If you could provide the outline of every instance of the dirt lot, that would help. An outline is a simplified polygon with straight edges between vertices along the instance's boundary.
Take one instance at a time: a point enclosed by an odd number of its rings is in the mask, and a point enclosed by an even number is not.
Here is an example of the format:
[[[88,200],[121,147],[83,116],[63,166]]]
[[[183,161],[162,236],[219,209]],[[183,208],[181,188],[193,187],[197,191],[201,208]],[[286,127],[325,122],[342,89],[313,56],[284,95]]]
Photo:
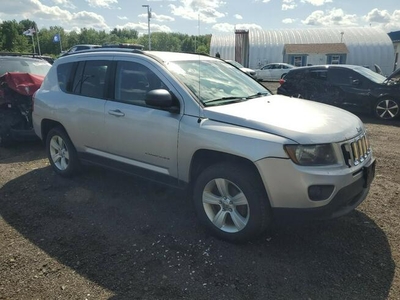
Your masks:
[[[11,149],[0,149],[0,299],[314,299],[400,299],[400,121],[382,124],[363,116],[377,160],[377,173],[368,198],[354,213],[336,220],[301,224],[276,225],[274,230],[254,242],[242,245],[234,245],[210,237],[197,222],[191,201],[185,193],[114,172],[91,168],[81,175],[69,180],[58,177],[51,170],[40,143],[21,144]]]

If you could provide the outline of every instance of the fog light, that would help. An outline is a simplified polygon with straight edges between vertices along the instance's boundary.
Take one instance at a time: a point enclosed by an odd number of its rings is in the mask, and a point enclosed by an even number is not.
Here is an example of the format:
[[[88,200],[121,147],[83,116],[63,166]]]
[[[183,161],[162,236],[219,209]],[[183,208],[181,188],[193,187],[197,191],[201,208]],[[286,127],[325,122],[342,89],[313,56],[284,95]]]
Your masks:
[[[310,199],[314,201],[320,201],[328,199],[331,195],[334,189],[334,186],[330,185],[313,185],[308,188],[308,194]]]

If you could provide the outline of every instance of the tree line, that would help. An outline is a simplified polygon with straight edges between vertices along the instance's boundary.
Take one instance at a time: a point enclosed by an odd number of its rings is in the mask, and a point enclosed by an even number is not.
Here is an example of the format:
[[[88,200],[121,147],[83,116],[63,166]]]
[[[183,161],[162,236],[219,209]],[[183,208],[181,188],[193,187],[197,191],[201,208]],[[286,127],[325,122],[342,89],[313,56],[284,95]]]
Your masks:
[[[78,44],[118,44],[122,43],[139,44],[144,46],[144,50],[148,50],[148,35],[139,35],[138,31],[131,29],[119,29],[115,28],[109,32],[104,31],[97,31],[94,29],[82,28],[80,32],[72,31],[68,32],[59,26],[52,26],[38,30],[36,23],[28,19],[17,22],[16,20],[8,21],[4,21],[0,23],[0,52],[35,53],[57,57],[63,51],[67,50],[71,47]],[[211,35],[206,35],[196,36],[178,33],[155,32],[151,34],[151,50],[184,52],[191,53],[195,52],[208,54],[210,49]],[[53,39],[57,35],[57,42]]]

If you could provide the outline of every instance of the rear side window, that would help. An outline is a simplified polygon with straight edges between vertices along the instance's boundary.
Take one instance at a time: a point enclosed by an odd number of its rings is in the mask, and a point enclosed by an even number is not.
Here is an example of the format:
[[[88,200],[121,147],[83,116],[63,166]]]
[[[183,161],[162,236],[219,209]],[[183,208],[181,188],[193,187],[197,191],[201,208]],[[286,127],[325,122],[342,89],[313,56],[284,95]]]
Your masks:
[[[309,74],[310,78],[315,80],[322,81],[327,81],[327,70],[311,70]]]
[[[62,64],[57,67],[57,71],[58,81],[60,89],[64,92],[70,92],[72,88],[72,75],[71,77],[72,70],[75,64],[73,63],[65,63],[67,64]]]
[[[107,72],[110,72],[111,61],[87,61],[85,62],[80,62],[77,68],[71,91],[72,93],[88,97],[99,98],[105,98],[106,78]]]

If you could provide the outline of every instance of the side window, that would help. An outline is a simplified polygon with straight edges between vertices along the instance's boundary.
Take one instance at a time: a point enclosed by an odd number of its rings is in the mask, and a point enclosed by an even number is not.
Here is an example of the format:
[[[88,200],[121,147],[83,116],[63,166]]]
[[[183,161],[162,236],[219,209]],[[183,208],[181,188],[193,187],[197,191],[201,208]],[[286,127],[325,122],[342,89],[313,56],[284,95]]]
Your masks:
[[[72,88],[72,93],[88,97],[99,98],[104,98],[104,94],[106,85],[106,76],[107,72],[110,68],[110,61],[87,61],[79,63],[76,73]]]
[[[166,87],[157,75],[153,73],[150,69],[138,63],[130,62],[117,62],[115,85],[115,91],[114,100],[139,105],[145,106],[145,98],[148,91],[156,89],[167,89]]]
[[[322,81],[327,81],[327,70],[314,70],[316,71],[311,71],[309,74],[310,78],[315,80]]]
[[[328,73],[329,79],[329,80],[332,84],[339,85],[349,85],[351,84],[351,80],[349,76],[349,72],[347,70],[339,69],[333,69],[333,68],[329,70],[329,75]]]
[[[57,73],[58,81],[60,89],[64,92],[71,92],[72,88],[72,84],[71,79],[72,78],[71,73],[75,64],[76,63],[65,63],[67,64],[62,64],[57,67]]]

